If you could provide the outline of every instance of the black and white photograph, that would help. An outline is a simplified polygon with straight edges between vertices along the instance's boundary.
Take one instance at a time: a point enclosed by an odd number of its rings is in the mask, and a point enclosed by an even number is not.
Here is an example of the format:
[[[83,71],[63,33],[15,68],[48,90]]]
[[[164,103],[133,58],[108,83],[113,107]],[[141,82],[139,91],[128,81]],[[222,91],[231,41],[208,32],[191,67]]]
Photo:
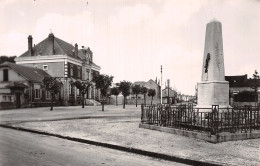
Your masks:
[[[187,165],[206,166],[235,165],[256,166],[260,164],[260,0],[254,0],[0,0],[0,166],[7,166],[171,166],[182,166]]]

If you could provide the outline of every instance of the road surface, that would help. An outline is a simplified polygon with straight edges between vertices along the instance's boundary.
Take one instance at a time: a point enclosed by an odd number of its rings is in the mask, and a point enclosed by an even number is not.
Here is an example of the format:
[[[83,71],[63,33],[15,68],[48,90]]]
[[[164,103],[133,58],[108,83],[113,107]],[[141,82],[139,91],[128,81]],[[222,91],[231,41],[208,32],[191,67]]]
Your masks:
[[[149,157],[134,154],[106,148],[85,144],[79,143],[58,138],[14,130],[0,127],[0,165],[5,166],[26,166],[31,165],[48,166],[52,165],[53,166],[63,165],[72,166],[76,165],[79,166],[83,165],[85,166],[100,165],[104,166],[109,165],[118,166],[127,165],[131,166],[140,165],[142,166],[153,165],[153,166],[172,165],[180,166],[185,164],[176,163],[163,160],[160,160]]]

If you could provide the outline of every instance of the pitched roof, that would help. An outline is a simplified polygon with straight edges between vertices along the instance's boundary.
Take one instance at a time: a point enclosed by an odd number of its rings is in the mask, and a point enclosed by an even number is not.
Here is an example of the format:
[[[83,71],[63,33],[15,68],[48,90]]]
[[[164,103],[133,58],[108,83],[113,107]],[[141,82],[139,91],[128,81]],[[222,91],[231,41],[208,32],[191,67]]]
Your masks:
[[[50,76],[49,74],[44,71],[44,70],[32,67],[30,67],[24,66],[9,62],[5,62],[0,65],[0,67],[7,66],[8,66],[16,72],[18,73],[27,80],[29,81],[38,82],[42,82],[43,78],[46,77]]]
[[[247,75],[238,75],[236,76],[225,76],[225,80],[229,82],[229,86],[232,87],[249,87],[253,85],[255,80],[253,79],[249,79],[248,80]],[[260,86],[260,79],[255,82],[259,85],[257,86]]]
[[[150,80],[146,82],[144,81],[137,81],[132,84],[137,85],[148,86],[150,86],[148,85],[153,83],[159,85],[157,86],[161,86],[152,79],[150,79]]]
[[[25,88],[29,87],[24,84],[20,82],[14,82],[16,81],[12,82],[11,82],[7,85],[6,86],[6,87],[10,87],[10,88],[14,87],[19,88]]]
[[[152,79],[151,79],[146,83],[150,82],[148,83],[154,83],[158,85],[159,84]]]
[[[54,55],[66,55],[74,57],[74,53],[75,47],[72,45],[58,38],[53,35],[54,37]],[[53,55],[52,47],[51,44],[52,44],[48,37],[33,47],[33,54],[34,56],[39,55]],[[27,51],[20,56],[20,57],[24,57],[31,56],[28,50]]]
[[[33,47],[33,56],[44,55],[44,56],[48,55],[67,55],[74,58],[82,60],[85,59],[86,55],[83,50],[86,50],[87,53],[92,54],[93,54],[89,47],[86,49],[79,49],[78,51],[78,55],[76,58],[75,53],[75,47],[72,45],[56,37],[51,33],[48,37]],[[27,50],[26,52],[19,56],[22,57],[31,57],[31,55],[29,51]],[[49,40],[50,36],[54,38],[54,54],[53,53],[51,40]],[[93,66],[100,68],[101,67],[97,65],[92,61],[89,63]]]
[[[247,85],[246,86],[247,79],[247,75],[237,75],[235,76],[225,76],[225,80],[229,82],[229,86],[232,87],[246,87]]]
[[[89,53],[91,55],[93,55],[93,53],[90,49],[89,47],[86,49],[79,49],[78,52],[78,58],[82,60],[86,58],[86,54]],[[97,65],[92,61],[90,61],[90,65],[100,68],[101,67]]]
[[[133,85],[137,85],[146,86],[147,84],[147,82],[143,81],[137,81],[133,83]]]

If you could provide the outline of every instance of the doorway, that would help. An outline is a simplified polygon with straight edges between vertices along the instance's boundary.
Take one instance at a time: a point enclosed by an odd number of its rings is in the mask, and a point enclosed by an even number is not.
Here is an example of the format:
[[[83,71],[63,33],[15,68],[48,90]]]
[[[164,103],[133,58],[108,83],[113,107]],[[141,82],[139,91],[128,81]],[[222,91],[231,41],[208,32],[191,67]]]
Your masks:
[[[20,99],[21,93],[16,93],[16,108],[20,108],[21,106],[21,100]]]

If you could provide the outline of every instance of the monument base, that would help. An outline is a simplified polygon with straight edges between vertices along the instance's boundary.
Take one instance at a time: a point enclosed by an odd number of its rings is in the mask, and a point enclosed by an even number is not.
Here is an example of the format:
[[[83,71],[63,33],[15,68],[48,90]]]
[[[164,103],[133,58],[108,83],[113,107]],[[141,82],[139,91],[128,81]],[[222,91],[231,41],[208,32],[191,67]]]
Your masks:
[[[193,107],[196,111],[197,108],[199,112],[212,112],[212,105],[197,105]],[[220,112],[224,111],[228,111],[228,109],[234,108],[229,105],[219,105],[219,111],[222,111]]]
[[[229,82],[227,81],[206,81],[204,82],[199,82],[198,85],[198,105],[194,108],[210,108],[206,110],[208,110],[212,108],[212,105],[219,105],[219,108],[231,108],[229,104]]]

